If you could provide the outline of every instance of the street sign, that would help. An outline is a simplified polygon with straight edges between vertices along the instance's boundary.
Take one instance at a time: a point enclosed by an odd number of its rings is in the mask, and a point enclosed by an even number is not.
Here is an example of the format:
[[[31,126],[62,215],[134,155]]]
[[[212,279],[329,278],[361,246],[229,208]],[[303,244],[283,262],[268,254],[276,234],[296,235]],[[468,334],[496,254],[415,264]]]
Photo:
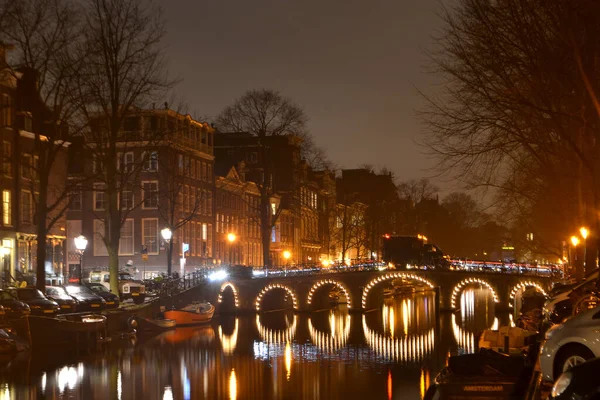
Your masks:
[[[187,243],[183,243],[182,248],[184,253],[189,251],[189,244]]]
[[[141,257],[143,261],[148,261],[148,254],[146,253],[142,253]]]

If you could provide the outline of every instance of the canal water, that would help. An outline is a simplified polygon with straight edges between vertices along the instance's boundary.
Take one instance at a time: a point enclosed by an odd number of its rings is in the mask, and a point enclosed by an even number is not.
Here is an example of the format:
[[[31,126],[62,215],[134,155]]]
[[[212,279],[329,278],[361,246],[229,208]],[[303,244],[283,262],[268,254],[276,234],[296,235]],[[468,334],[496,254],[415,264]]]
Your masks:
[[[0,375],[0,399],[141,399],[145,400],[192,399],[422,399],[427,388],[451,355],[472,352],[476,349],[478,333],[498,323],[492,296],[487,289],[471,288],[462,292],[459,312],[435,315],[434,293],[416,293],[386,299],[380,308],[362,315],[350,313],[342,306],[309,314],[298,314],[282,311],[243,317],[222,317],[214,320],[212,326],[179,329],[150,337],[139,337],[135,342],[123,341],[95,356],[79,357],[55,351],[20,356],[12,360],[3,360]]]

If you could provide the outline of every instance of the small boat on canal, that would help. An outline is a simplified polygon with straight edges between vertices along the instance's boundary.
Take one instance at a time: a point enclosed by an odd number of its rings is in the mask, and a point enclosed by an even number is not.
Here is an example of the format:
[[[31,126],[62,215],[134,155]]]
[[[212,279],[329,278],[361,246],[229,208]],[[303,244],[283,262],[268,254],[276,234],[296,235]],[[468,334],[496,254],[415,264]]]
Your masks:
[[[174,320],[177,326],[185,326],[201,324],[210,322],[213,316],[215,309],[213,305],[207,302],[197,302],[188,305],[180,309],[164,311],[164,318],[168,320]]]

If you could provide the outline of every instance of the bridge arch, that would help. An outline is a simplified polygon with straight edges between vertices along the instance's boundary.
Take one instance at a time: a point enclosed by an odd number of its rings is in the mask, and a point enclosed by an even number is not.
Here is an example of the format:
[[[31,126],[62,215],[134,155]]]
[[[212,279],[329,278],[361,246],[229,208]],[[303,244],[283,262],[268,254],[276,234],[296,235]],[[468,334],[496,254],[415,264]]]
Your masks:
[[[238,291],[234,284],[228,281],[222,284],[219,290],[217,301],[219,304],[222,303],[223,299],[223,293],[225,289],[230,288],[232,290],[234,298],[235,307],[238,308],[239,306],[239,296]]]
[[[487,287],[492,293],[493,298],[495,303],[499,303],[499,297],[496,290],[492,286],[490,283],[483,279],[474,277],[470,277],[463,280],[458,283],[454,288],[452,292],[451,299],[451,308],[456,308],[456,304],[457,298],[461,291],[464,287],[470,284],[477,283]]]
[[[338,281],[331,279],[321,279],[314,283],[310,289],[307,298],[307,304],[309,307],[312,303],[312,299],[315,292],[321,287],[329,284],[334,286],[342,290],[345,295],[347,300],[348,308],[352,308],[352,301],[349,289],[345,285]]]
[[[362,294],[361,304],[363,309],[366,308],[366,304],[368,295],[371,289],[376,285],[383,282],[395,279],[408,279],[421,282],[433,289],[435,286],[431,281],[418,275],[412,273],[402,272],[394,272],[384,275],[380,276],[371,280],[367,284],[364,288]]]
[[[263,288],[257,296],[255,302],[255,308],[257,312],[260,311],[261,304],[263,296],[270,291],[274,289],[281,289],[287,292],[288,295],[292,298],[293,306],[294,310],[298,310],[298,306],[297,297],[296,293],[289,287],[285,285],[278,283],[272,283]]]
[[[514,286],[511,290],[509,294],[509,307],[513,308],[514,306],[513,301],[515,297],[519,290],[525,289],[528,287],[534,287],[537,291],[541,293],[546,297],[548,297],[548,293],[545,290],[539,283],[532,281],[523,281],[525,282],[520,282]]]

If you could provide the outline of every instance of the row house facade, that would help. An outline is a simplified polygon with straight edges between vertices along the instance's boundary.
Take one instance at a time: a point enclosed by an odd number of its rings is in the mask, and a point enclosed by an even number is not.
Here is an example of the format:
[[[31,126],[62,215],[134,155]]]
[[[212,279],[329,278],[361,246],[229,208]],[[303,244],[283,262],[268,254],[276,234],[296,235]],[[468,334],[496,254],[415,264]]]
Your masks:
[[[233,264],[249,266],[258,266],[263,265],[262,242],[261,243],[259,207],[260,203],[260,193],[255,183],[245,180],[245,166],[242,161],[236,166],[232,166],[215,176],[216,211],[215,226],[215,257],[218,264]]]
[[[200,267],[214,264],[214,158],[213,151],[214,131],[209,125],[165,107],[164,109],[133,110],[123,123],[123,141],[118,143],[117,166],[117,179],[118,205],[122,221],[119,248],[119,266],[128,268],[139,277],[149,278],[167,272],[168,257],[171,257],[172,271],[184,273]],[[108,268],[108,253],[103,238],[108,201],[107,178],[102,170],[103,154],[93,142],[73,147],[70,168],[71,177],[87,176],[91,182],[74,194],[68,213],[67,235],[69,272],[74,275],[82,267],[84,277],[92,269]],[[81,234],[88,238],[88,246],[81,260],[74,246],[74,238]],[[90,138],[102,136],[103,121],[92,124]],[[169,256],[170,243],[161,237],[163,227],[172,230],[172,251]]]
[[[37,197],[39,190],[39,160],[35,145],[36,137],[47,142],[47,136],[41,135],[57,132],[47,117],[48,110],[39,98],[35,89],[37,82],[36,74],[31,70],[14,71],[7,69],[0,71],[0,143],[1,159],[0,188],[2,203],[0,210],[0,253],[3,263],[3,284],[9,284],[15,280],[26,280],[33,284],[37,263],[36,209],[38,204]],[[64,259],[65,228],[66,220],[60,215],[47,234],[45,268],[48,279],[55,284],[62,282],[65,270]],[[58,200],[55,196],[64,186],[67,170],[67,151],[68,143],[62,142],[58,146],[49,176],[48,191],[48,204]],[[1,51],[2,64],[6,66],[3,47]]]
[[[275,224],[272,228],[270,244],[270,257],[274,265],[293,264],[303,260],[301,242],[301,209],[300,202],[302,185],[300,170],[303,162],[300,155],[301,140],[294,136],[287,135],[266,137],[260,142],[259,138],[248,133],[226,133],[218,132],[215,136],[215,152],[218,168],[227,170],[231,166],[244,166],[237,172],[244,175],[246,181],[253,182],[258,186],[267,181],[272,188],[272,195],[270,199],[270,205],[274,215],[278,216]],[[287,260],[282,256],[288,251],[292,256]],[[265,169],[269,171],[269,176],[265,176]]]

